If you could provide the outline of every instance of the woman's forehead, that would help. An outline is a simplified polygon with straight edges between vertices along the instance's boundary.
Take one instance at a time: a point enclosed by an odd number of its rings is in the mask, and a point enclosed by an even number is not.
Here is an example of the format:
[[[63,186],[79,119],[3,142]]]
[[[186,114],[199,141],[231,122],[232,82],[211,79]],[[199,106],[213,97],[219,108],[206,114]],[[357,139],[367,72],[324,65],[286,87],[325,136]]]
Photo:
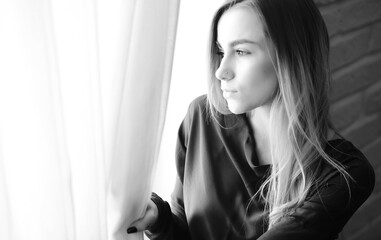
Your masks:
[[[264,30],[262,22],[258,13],[252,9],[246,8],[248,7],[239,6],[238,7],[234,7],[226,11],[221,17],[218,23],[217,30],[217,41],[222,45],[231,43],[240,39],[244,39],[249,40],[255,42],[261,42],[265,37]]]

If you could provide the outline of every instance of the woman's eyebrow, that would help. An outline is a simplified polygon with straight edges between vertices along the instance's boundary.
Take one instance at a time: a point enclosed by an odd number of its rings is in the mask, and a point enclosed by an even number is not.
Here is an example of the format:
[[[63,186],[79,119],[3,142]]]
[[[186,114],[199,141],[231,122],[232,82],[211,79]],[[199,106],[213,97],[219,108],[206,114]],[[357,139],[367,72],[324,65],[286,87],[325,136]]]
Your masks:
[[[219,42],[217,41],[216,40],[216,44],[219,49],[223,49],[222,48]]]
[[[238,39],[240,40],[236,40],[230,43],[230,46],[234,47],[234,46],[242,44],[257,44],[257,42],[251,40],[245,39]]]
[[[237,39],[239,40],[235,40],[229,44],[232,48],[233,47],[237,45],[244,44],[259,44],[256,42],[251,40],[245,39]],[[216,43],[219,48],[221,48],[221,46],[219,42],[217,40]]]

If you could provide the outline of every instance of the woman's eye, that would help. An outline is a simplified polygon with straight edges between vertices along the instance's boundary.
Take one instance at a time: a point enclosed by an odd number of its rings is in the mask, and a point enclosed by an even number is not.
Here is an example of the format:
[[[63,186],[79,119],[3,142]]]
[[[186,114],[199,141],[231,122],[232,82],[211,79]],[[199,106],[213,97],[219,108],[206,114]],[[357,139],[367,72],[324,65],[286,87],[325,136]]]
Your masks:
[[[224,57],[224,52],[220,50],[220,51],[217,52],[217,55],[221,57]]]
[[[249,54],[249,52],[242,50],[236,50],[236,53],[239,55],[245,55]]]

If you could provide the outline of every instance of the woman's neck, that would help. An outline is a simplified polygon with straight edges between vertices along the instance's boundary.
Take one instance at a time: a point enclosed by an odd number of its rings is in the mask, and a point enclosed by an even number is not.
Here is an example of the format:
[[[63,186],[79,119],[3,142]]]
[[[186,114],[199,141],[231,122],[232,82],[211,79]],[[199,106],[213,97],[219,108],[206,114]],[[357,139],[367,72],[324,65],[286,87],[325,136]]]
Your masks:
[[[253,131],[256,144],[256,149],[259,160],[259,165],[270,164],[271,162],[270,142],[269,135],[269,130],[270,110],[271,106],[264,105],[253,110],[247,113],[247,116],[249,120],[251,127]]]

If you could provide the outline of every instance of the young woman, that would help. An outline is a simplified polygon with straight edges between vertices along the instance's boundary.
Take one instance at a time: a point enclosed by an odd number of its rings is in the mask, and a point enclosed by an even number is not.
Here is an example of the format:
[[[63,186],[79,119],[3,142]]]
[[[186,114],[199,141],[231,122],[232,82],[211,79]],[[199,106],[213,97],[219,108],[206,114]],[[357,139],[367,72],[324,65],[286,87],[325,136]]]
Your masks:
[[[211,27],[210,48],[210,65],[209,90],[207,96],[202,96],[193,101],[179,130],[176,154],[178,177],[170,206],[154,193],[144,217],[134,222],[127,232],[144,231],[152,239],[179,239],[214,240],[231,239],[292,240],[321,240],[336,239],[344,226],[354,213],[370,195],[374,186],[374,171],[362,153],[348,141],[335,134],[330,123],[328,113],[328,91],[330,76],[328,63],[329,41],[326,27],[318,9],[311,0],[239,0],[226,2],[216,13]]]

